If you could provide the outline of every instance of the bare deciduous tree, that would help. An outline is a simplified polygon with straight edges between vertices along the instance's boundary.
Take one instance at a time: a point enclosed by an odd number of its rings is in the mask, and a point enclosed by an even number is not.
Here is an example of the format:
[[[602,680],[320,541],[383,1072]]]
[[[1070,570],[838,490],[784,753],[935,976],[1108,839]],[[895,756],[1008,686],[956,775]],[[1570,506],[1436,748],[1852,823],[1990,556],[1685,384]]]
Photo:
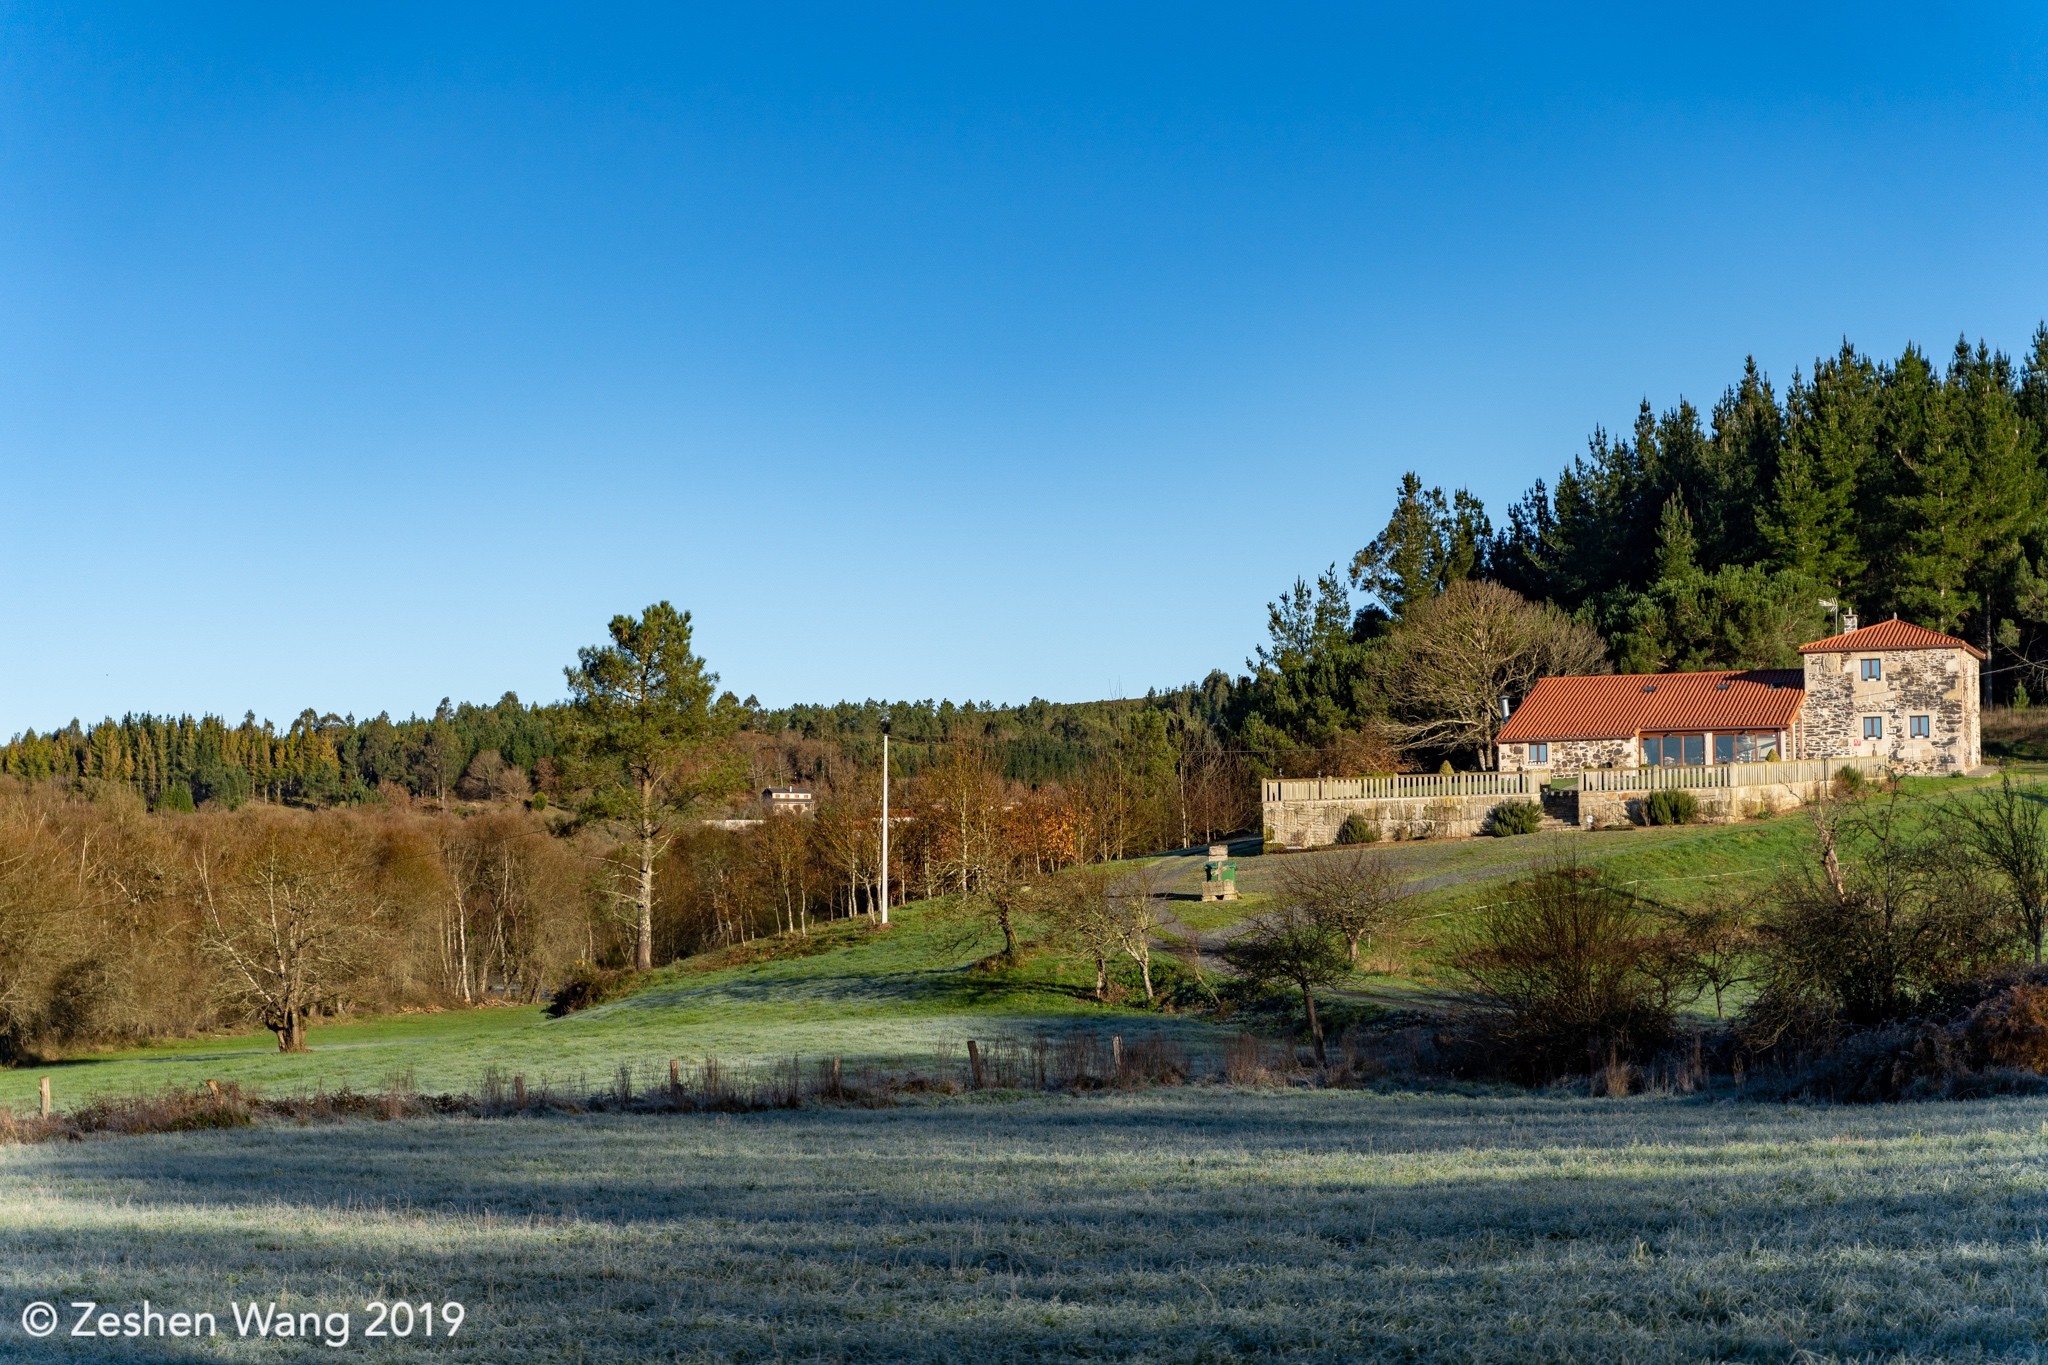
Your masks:
[[[1976,797],[1952,799],[1943,814],[1961,843],[1979,855],[2003,880],[2009,909],[2018,935],[2026,941],[2037,964],[2043,961],[2044,935],[2048,935],[2048,792],[2039,784],[2019,785],[2005,772],[1998,787]]]
[[[1149,1003],[1156,999],[1150,970],[1150,943],[1163,918],[1161,905],[1156,892],[1157,873],[1151,865],[1144,865],[1125,872],[1109,885],[1107,898],[1108,924],[1117,946],[1138,965],[1146,999]]]
[[[203,853],[196,863],[201,908],[205,921],[204,950],[223,966],[223,996],[276,1035],[280,1052],[304,1052],[306,1021],[314,1009],[332,1002],[362,968],[364,952],[382,909],[369,889],[360,854],[345,831],[296,829],[281,825],[266,832],[251,856],[238,865]]]
[[[1413,895],[1385,852],[1361,849],[1350,849],[1284,860],[1277,880],[1277,892],[1282,902],[1299,906],[1335,931],[1345,942],[1352,967],[1360,962],[1363,942],[1391,933],[1412,917]]]
[[[1491,767],[1493,738],[1501,723],[1500,700],[1521,698],[1543,676],[1608,672],[1604,643],[1596,632],[1549,605],[1531,602],[1504,586],[1480,580],[1460,580],[1436,595],[1415,604],[1387,641],[1395,731],[1405,749],[1475,752],[1482,767]]]
[[[1286,982],[1300,993],[1317,1064],[1327,1062],[1324,1034],[1316,999],[1317,990],[1342,978],[1349,968],[1342,935],[1305,905],[1295,902],[1283,902],[1280,906],[1253,919],[1245,932],[1222,948],[1222,957],[1239,973],[1256,982]]]
[[[1120,948],[1111,896],[1112,870],[1096,865],[1079,867],[1059,879],[1043,903],[1063,941],[1092,960],[1095,970],[1094,994],[1099,1001],[1108,998],[1107,963]]]

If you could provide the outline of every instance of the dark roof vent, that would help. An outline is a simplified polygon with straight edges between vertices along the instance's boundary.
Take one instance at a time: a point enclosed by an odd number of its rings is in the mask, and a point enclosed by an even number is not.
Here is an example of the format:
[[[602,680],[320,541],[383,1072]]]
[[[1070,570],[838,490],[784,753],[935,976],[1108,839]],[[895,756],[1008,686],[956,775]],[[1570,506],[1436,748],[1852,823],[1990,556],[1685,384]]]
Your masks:
[[[1655,683],[1647,683],[1642,686],[1642,691],[1646,693],[1653,693],[1656,689]]]
[[[1724,680],[1716,684],[1716,690],[1729,690],[1731,685],[1728,681]]]

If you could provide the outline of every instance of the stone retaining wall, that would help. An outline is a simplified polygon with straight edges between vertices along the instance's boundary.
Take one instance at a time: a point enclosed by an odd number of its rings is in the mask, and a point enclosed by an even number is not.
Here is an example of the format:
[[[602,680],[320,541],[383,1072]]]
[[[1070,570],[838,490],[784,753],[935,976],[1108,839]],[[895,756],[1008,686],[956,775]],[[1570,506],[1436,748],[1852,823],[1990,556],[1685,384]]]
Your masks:
[[[1489,795],[1429,798],[1379,798],[1269,802],[1264,809],[1265,836],[1268,841],[1299,849],[1332,845],[1347,818],[1354,814],[1363,815],[1378,828],[1380,840],[1469,837],[1484,833],[1490,812],[1505,802],[1531,798]]]
[[[1814,798],[1819,782],[1809,782],[1698,789],[1686,788],[1696,800],[1699,823],[1729,823],[1772,815],[1801,806]],[[1643,824],[1643,801],[1652,793],[1640,792],[1579,792],[1577,806],[1578,824],[1583,828],[1604,829]]]
[[[1361,814],[1378,829],[1380,840],[1469,837],[1485,834],[1491,812],[1504,802],[1528,799],[1492,795],[1442,798],[1372,798],[1268,802],[1264,808],[1265,839],[1292,849],[1331,846],[1349,815]],[[1687,788],[1696,801],[1700,823],[1731,823],[1789,811],[1814,800],[1821,781],[1768,783],[1731,787]],[[1643,824],[1643,803],[1650,792],[1575,792],[1555,791],[1543,799],[1546,811],[1582,828],[1604,829]]]

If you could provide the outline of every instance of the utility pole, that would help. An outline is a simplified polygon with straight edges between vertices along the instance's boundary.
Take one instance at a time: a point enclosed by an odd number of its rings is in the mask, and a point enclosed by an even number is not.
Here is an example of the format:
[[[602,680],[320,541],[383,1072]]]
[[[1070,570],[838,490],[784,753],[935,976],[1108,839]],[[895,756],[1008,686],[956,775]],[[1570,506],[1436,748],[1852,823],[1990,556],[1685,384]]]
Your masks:
[[[882,743],[882,781],[880,839],[880,886],[881,898],[880,925],[888,926],[890,897],[889,884],[889,766],[890,722],[884,718],[881,725]]]

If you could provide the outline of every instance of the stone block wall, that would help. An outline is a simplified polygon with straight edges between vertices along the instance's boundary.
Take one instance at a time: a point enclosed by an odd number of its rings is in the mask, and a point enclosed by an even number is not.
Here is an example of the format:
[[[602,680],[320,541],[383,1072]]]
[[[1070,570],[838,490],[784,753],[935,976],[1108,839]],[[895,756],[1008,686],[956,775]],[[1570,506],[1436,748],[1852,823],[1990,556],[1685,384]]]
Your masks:
[[[1817,783],[1776,783],[1726,788],[1688,789],[1695,798],[1700,823],[1730,823],[1772,815],[1795,808],[1815,798]],[[1648,792],[1582,792],[1578,793],[1578,819],[1581,827],[1608,829],[1645,823],[1642,806]]]
[[[1365,798],[1350,800],[1314,800],[1269,802],[1264,807],[1265,839],[1292,848],[1312,848],[1332,845],[1349,815],[1360,814],[1375,825],[1382,841],[1418,838],[1470,837],[1484,833],[1492,809],[1507,801],[1531,799],[1496,795],[1429,798]]]
[[[1548,745],[1548,763],[1536,765],[1530,761],[1527,744],[1498,745],[1497,761],[1500,772],[1521,771],[1533,768],[1569,773],[1591,768],[1632,767],[1640,762],[1640,754],[1636,741],[1630,738],[1613,739],[1553,741]]]
[[[1883,759],[1904,771],[1924,773],[1967,771],[1981,764],[1980,661],[1962,649],[1916,649],[1805,655],[1805,696],[1801,719],[1802,757],[1851,757]],[[1929,716],[1931,735],[1920,739],[1909,734],[1911,716]],[[1863,738],[1864,718],[1880,716],[1884,732],[1880,740]],[[1861,660],[1879,659],[1882,678],[1864,681]]]

